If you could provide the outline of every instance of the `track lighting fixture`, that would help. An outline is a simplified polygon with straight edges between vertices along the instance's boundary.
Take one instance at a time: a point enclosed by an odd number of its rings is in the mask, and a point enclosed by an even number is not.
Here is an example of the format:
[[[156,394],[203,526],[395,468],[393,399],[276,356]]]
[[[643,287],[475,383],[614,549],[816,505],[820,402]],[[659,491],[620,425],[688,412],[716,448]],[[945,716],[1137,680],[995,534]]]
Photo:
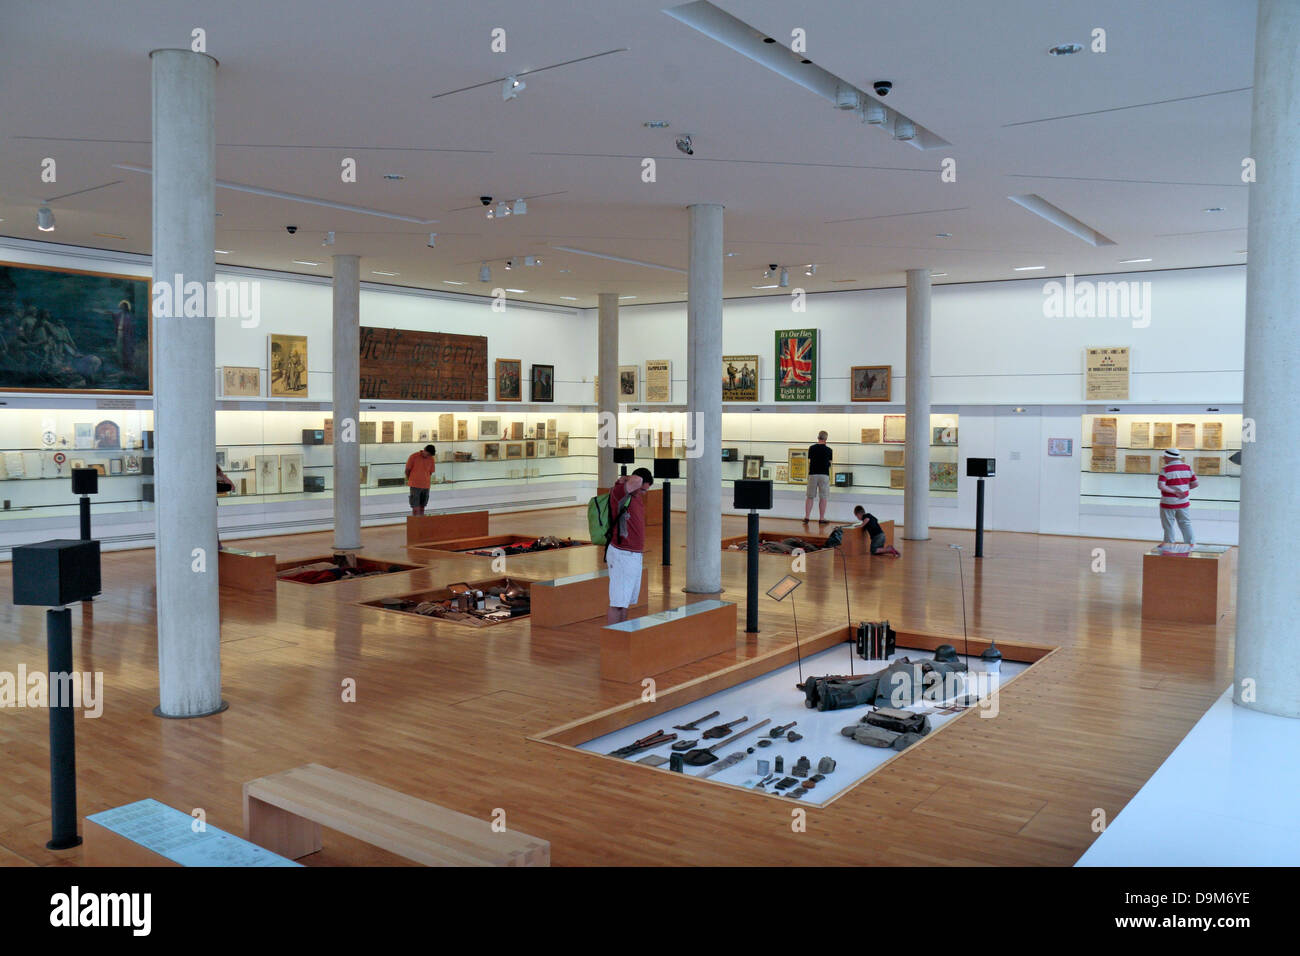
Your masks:
[[[525,215],[527,212],[527,202],[521,198],[515,200],[512,207],[512,211],[514,215]]]
[[[481,266],[479,273],[479,281],[485,283],[491,281],[491,275],[490,268],[485,262]]]
[[[513,75],[507,77],[503,83],[502,92],[502,97],[503,101],[508,101],[517,97],[518,93],[526,88],[526,83]]]
[[[43,206],[39,208],[37,216],[37,224],[39,231],[48,232],[54,231],[55,227],[55,217],[49,206]]]
[[[677,149],[687,155],[694,155],[693,144],[693,137],[689,133],[676,138],[675,145]]]
[[[496,218],[503,218],[512,214],[512,210],[510,205],[503,201],[498,203],[496,210]]]
[[[508,271],[513,269],[513,260],[508,258],[505,262],[505,269]]]
[[[916,135],[916,130],[915,126],[911,121],[905,120],[900,117],[896,122],[893,135],[893,138],[898,141],[910,141],[914,139]]]
[[[864,107],[862,111],[862,122],[868,125],[884,125],[886,118],[886,111],[884,107],[878,104],[871,104]]]
[[[327,231],[323,237],[322,246],[331,246],[335,244],[335,231]]]
[[[789,274],[788,269],[783,267],[780,271],[779,280],[779,287],[784,288],[789,287]]]
[[[431,248],[435,248],[437,233],[435,232],[430,232],[428,235],[427,247]]]
[[[524,256],[524,266],[540,266],[542,262],[541,258],[536,256]]]
[[[817,269],[817,264],[809,264],[805,270],[805,275],[811,277],[816,275]]]

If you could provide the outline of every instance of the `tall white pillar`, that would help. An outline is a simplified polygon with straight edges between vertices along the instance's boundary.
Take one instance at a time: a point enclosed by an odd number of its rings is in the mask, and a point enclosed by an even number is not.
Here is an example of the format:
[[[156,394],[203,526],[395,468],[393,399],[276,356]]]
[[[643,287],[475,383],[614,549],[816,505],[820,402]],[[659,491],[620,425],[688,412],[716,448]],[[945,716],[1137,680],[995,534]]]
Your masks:
[[[722,591],[721,582],[721,378],[723,297],[722,280],[723,252],[723,206],[716,204],[698,204],[689,206],[690,226],[688,280],[688,413],[699,456],[687,462],[687,592],[712,594]]]
[[[910,540],[926,540],[930,538],[929,519],[930,402],[931,390],[931,281],[929,268],[906,270],[906,440],[905,451],[904,538]]]
[[[334,547],[339,550],[359,550],[361,546],[360,501],[360,455],[359,424],[360,401],[359,396],[359,255],[334,255],[333,260],[333,405],[334,427],[333,461]],[[341,440],[344,435],[354,436],[352,441]],[[355,424],[349,429],[343,423],[349,420]]]
[[[1300,5],[1291,0],[1259,0],[1257,23],[1251,153],[1256,165],[1256,181],[1250,186],[1244,372],[1244,417],[1254,425],[1254,443],[1243,443],[1239,536],[1238,607],[1234,660],[1234,700],[1242,706],[1283,716],[1300,717],[1300,595],[1292,552],[1296,528],[1300,526],[1300,497],[1288,491],[1294,484],[1294,464],[1300,451],[1300,421],[1293,398],[1300,363],[1300,235],[1295,228],[1300,216],[1300,78],[1295,52],[1300,48]]]
[[[215,187],[214,97],[217,62],[211,56],[184,50],[154,50],[152,54],[153,273],[156,294],[159,283],[180,284],[171,302],[183,301],[188,290],[204,289],[204,316],[154,316],[153,347],[156,512],[156,587],[160,717],[199,717],[224,709],[221,692],[214,395],[215,331],[207,289],[214,279]]]
[[[598,293],[598,367],[599,383],[598,410],[601,419],[607,413],[614,416],[615,424],[617,420],[619,397],[618,363],[619,319],[618,293]],[[611,488],[620,470],[613,461],[613,447],[598,447],[598,487]],[[598,417],[598,436],[601,431]]]

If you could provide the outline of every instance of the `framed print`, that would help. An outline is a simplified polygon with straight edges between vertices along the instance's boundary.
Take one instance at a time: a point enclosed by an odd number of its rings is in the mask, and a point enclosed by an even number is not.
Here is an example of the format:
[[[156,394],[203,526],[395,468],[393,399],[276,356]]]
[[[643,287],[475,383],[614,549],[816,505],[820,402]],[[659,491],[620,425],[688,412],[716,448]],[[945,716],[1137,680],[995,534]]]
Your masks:
[[[500,443],[496,442],[489,442],[483,444],[482,455],[483,461],[495,461],[500,460]]]
[[[1072,457],[1073,441],[1071,438],[1048,438],[1048,455],[1056,457]]]
[[[377,443],[377,423],[373,421],[363,421],[358,423],[358,432],[360,444],[373,444]]]
[[[1152,455],[1126,455],[1124,461],[1124,473],[1147,474],[1151,473]]]
[[[302,454],[301,453],[279,455],[280,489],[281,493],[302,493],[304,485],[303,478]]]
[[[559,454],[559,439],[549,439],[546,443],[548,457],[557,457]]]
[[[285,397],[306,398],[308,394],[308,341],[306,336],[271,334],[269,338],[269,362],[270,396],[275,397]]]
[[[789,469],[788,464],[782,463],[774,466],[773,479],[776,483],[789,483]]]
[[[1130,423],[1130,430],[1129,447],[1134,448],[1152,448],[1151,426],[1151,422],[1135,422]]]
[[[109,460],[109,468],[108,470],[110,475],[119,475],[123,473],[123,461],[119,458],[114,458]]]
[[[883,449],[883,465],[890,467],[902,467],[905,463],[904,453],[906,449]]]
[[[722,402],[758,402],[759,355],[724,355],[722,359]]]
[[[554,418],[547,419],[547,433],[545,437],[552,439],[558,438],[558,420]]]
[[[216,465],[224,470],[228,467],[228,449],[216,449]]]
[[[1175,431],[1175,446],[1182,450],[1197,449],[1196,432],[1196,423],[1177,423]]]
[[[120,428],[116,423],[109,420],[104,420],[97,424],[94,431],[94,447],[98,449],[121,449]]]
[[[396,437],[395,422],[391,421],[382,421],[380,431],[381,443],[393,443]]]
[[[671,400],[671,364],[668,359],[662,360],[647,360],[645,376],[645,402],[666,403]]]
[[[279,492],[279,466],[278,457],[274,455],[264,455],[256,457],[257,471],[257,494],[274,494]]]
[[[495,440],[501,438],[500,421],[500,417],[479,417],[477,425],[478,432],[477,437],[481,440]]]
[[[543,422],[537,422],[534,426],[532,438],[543,440],[547,438],[547,425]]]
[[[88,449],[94,447],[94,425],[91,423],[74,423],[74,447],[78,449]]]
[[[418,433],[418,441],[422,444],[427,444],[430,440],[430,430],[420,430]],[[325,443],[330,444],[330,441]]]
[[[452,442],[455,438],[455,418],[453,413],[443,413],[438,416],[438,427],[437,440],[441,442]]]
[[[495,363],[496,397],[497,402],[509,401],[522,402],[522,360],[508,359],[497,359]]]
[[[796,484],[807,484],[809,459],[808,458],[808,451],[805,447],[798,449],[789,449],[788,456],[789,482]]]
[[[468,441],[468,420],[456,420],[456,441]]]
[[[1208,450],[1218,450],[1223,448],[1223,438],[1222,423],[1218,422],[1207,421],[1202,424],[1202,446]]]
[[[510,442],[506,444],[506,452],[505,456],[506,460],[515,460],[523,458],[523,446],[522,442]]]
[[[124,470],[125,474],[139,474],[141,471],[140,457],[136,455],[129,455],[124,457]]]
[[[508,433],[504,436],[516,440],[520,440],[524,438],[524,422],[511,422]]]
[[[569,433],[560,433],[558,440],[558,452],[559,456],[569,456]]]
[[[151,334],[152,288],[148,278],[0,262],[0,326],[3,330],[4,348],[0,350],[0,391],[54,391],[144,393],[151,391]]]
[[[535,439],[535,450],[537,459],[548,457],[549,445],[549,441],[543,438]]]
[[[531,369],[530,382],[530,401],[535,403],[542,402],[554,402],[554,365],[532,365]]]
[[[851,400],[855,402],[887,402],[891,400],[892,384],[892,366],[855,366],[851,368]]]
[[[745,455],[743,459],[743,475],[745,479],[759,479],[761,476],[764,456]]]
[[[877,428],[861,428],[861,442],[868,444],[876,444],[881,442],[881,429]]]
[[[779,402],[818,401],[818,375],[817,330],[811,329],[793,330],[776,330],[775,335],[775,345],[777,369],[774,399]]]
[[[1216,476],[1222,474],[1222,460],[1217,456],[1198,456],[1193,459],[1193,467],[1194,473],[1200,476]]]
[[[619,381],[618,400],[620,404],[634,404],[640,402],[640,393],[638,377],[638,366],[618,366]]]
[[[412,443],[414,440],[414,423],[409,421],[400,422],[400,441],[403,443]]]
[[[906,415],[884,415],[883,420],[883,443],[906,443]]]
[[[524,454],[524,458],[532,458],[536,457],[536,442],[533,438],[524,442],[525,449]]]
[[[1152,424],[1152,442],[1151,447],[1154,449],[1163,449],[1173,447],[1173,423],[1165,422],[1157,422]],[[1094,436],[1094,444],[1096,440]]]
[[[760,476],[761,480],[771,480],[771,474],[773,469],[765,467],[761,469]]]
[[[1097,417],[1093,419],[1092,434],[1092,445],[1117,445],[1118,421],[1115,417]]]
[[[1098,473],[1114,473],[1116,469],[1116,445],[1093,445],[1091,452],[1091,471]]]
[[[223,396],[259,397],[261,393],[260,377],[261,369],[254,367],[244,367],[222,366]]]
[[[932,427],[932,433],[931,444],[937,446],[954,445],[958,445],[958,430],[956,426],[948,425],[944,426]]]
[[[905,476],[906,474],[905,469],[893,469],[890,473],[890,489],[906,489],[906,484]]]
[[[929,491],[958,491],[958,485],[957,462],[929,462]]]

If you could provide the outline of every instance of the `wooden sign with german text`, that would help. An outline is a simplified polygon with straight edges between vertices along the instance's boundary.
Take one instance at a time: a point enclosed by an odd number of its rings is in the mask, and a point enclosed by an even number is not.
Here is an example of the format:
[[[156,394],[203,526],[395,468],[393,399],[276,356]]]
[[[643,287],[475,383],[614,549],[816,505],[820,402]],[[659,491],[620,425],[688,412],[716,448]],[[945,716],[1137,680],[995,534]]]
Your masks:
[[[383,328],[361,327],[360,332],[360,399],[368,400],[486,401],[488,397],[487,372],[487,337]]]

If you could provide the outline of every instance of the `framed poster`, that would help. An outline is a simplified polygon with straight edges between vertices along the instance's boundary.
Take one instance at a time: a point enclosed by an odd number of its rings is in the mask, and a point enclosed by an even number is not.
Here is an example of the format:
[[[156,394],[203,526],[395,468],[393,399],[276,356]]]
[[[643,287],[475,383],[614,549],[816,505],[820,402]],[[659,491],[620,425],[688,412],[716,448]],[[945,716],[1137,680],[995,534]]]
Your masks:
[[[513,359],[497,359],[495,363],[496,401],[500,402],[507,401],[522,402],[522,361]]]
[[[362,326],[360,330],[360,399],[365,400],[483,401],[488,399],[487,376],[487,337],[439,332],[425,332],[406,329],[375,328]]]
[[[618,403],[623,404],[633,404],[640,402],[640,393],[638,375],[638,366],[618,366]]]
[[[892,382],[892,366],[855,366],[851,368],[850,380],[851,384],[851,400],[855,402],[887,402],[891,400]]]
[[[546,437],[550,439],[554,439],[558,438],[558,419],[552,418],[548,418],[546,425]]]
[[[536,439],[529,439],[524,442],[525,449],[524,454],[524,458],[532,458],[536,457]]]
[[[817,401],[818,360],[817,345],[818,331],[813,329],[777,330],[775,334],[775,345],[777,369],[774,399],[779,402]]]
[[[228,449],[216,449],[216,465],[224,470],[228,467]]]
[[[671,365],[670,360],[647,360],[645,376],[645,402],[666,403],[671,400]]]
[[[542,402],[554,402],[554,365],[531,365],[530,388],[530,401],[535,403]]]
[[[381,439],[381,443],[391,443],[395,441],[396,434],[394,421],[388,420],[381,422],[381,427],[380,431]]]
[[[788,454],[789,482],[796,484],[807,484],[809,461],[807,448],[799,449],[789,449]]]
[[[1175,431],[1175,444],[1180,450],[1197,449],[1196,432],[1196,423],[1177,423]]]
[[[144,393],[151,391],[151,283],[148,278],[0,262],[0,323],[5,343],[0,352],[0,391],[54,391]]]
[[[558,439],[549,439],[546,443],[547,452],[546,453],[548,457],[557,457],[559,454],[559,444]]]
[[[883,465],[890,467],[902,467],[905,463],[905,449],[885,449],[883,452]]]
[[[1117,419],[1113,417],[1097,417],[1093,419],[1092,434],[1092,444],[1113,446],[1117,445]]]
[[[1221,459],[1217,456],[1198,456],[1193,459],[1193,467],[1194,473],[1200,476],[1216,476],[1222,474],[1222,464]]]
[[[1084,351],[1085,400],[1129,400],[1130,355],[1128,347],[1089,347]]]
[[[929,491],[958,491],[958,483],[957,462],[929,462]]]
[[[863,428],[861,431],[861,443],[874,444],[881,442],[881,429],[877,428]]]
[[[722,402],[758,402],[759,355],[724,355],[722,359]]]
[[[558,452],[559,456],[569,456],[569,433],[560,433],[558,440]]]
[[[78,449],[88,449],[94,447],[94,427],[92,423],[74,423],[74,447]]]
[[[279,455],[280,483],[280,492],[285,493],[301,493],[303,489],[303,479],[302,455],[301,453]]]
[[[1091,450],[1091,471],[1101,473],[1114,473],[1116,469],[1116,445],[1094,445]]]
[[[1132,422],[1130,425],[1130,433],[1129,446],[1133,448],[1152,448],[1151,427],[1151,422]]]
[[[1147,474],[1151,473],[1151,468],[1152,456],[1148,455],[1126,455],[1124,461],[1124,469],[1125,473],[1136,474]]]
[[[308,340],[306,336],[271,334],[269,338],[269,355],[268,364],[270,384],[270,395],[274,397],[287,397],[306,398],[308,394]]]
[[[776,464],[774,468],[773,480],[777,483],[789,483],[789,469],[788,464]]]
[[[1223,448],[1223,428],[1222,423],[1207,421],[1202,424],[1202,446],[1208,450],[1217,450]]]
[[[1173,447],[1173,424],[1168,422],[1157,422],[1152,424],[1152,442],[1151,447],[1154,449],[1163,449]]]
[[[1072,457],[1073,441],[1071,438],[1048,438],[1048,455],[1055,457]]]
[[[257,468],[257,494],[271,494],[278,493],[280,489],[279,482],[279,465],[277,455],[263,455],[256,458]]]
[[[495,440],[501,438],[500,417],[479,417],[477,426],[478,432],[477,437],[481,440]]]
[[[890,473],[890,489],[906,489],[906,474],[905,469],[892,469]]]
[[[949,425],[947,426],[932,427],[932,433],[931,444],[937,446],[954,445],[958,445],[958,430],[956,426]]]
[[[400,441],[403,443],[409,443],[413,442],[415,437],[414,430],[414,423],[409,421],[405,421],[400,423]]]
[[[438,417],[438,427],[437,440],[441,442],[450,442],[454,440],[455,436],[455,417],[453,413],[441,413]]]
[[[377,423],[373,421],[363,421],[358,423],[358,431],[360,444],[373,444],[377,443]]]
[[[906,443],[906,415],[884,415],[883,420],[883,443]]]
[[[505,455],[506,460],[515,460],[523,458],[523,442],[506,442]]]
[[[763,456],[745,455],[743,461],[743,477],[746,479],[759,479],[761,475],[764,458]]]
[[[260,368],[252,367],[244,367],[222,366],[223,396],[257,397],[261,395],[260,374]]]
[[[489,442],[483,444],[482,453],[481,457],[485,461],[495,461],[500,460],[500,442]]]
[[[467,441],[469,437],[468,432],[468,420],[456,420],[456,441]]]

